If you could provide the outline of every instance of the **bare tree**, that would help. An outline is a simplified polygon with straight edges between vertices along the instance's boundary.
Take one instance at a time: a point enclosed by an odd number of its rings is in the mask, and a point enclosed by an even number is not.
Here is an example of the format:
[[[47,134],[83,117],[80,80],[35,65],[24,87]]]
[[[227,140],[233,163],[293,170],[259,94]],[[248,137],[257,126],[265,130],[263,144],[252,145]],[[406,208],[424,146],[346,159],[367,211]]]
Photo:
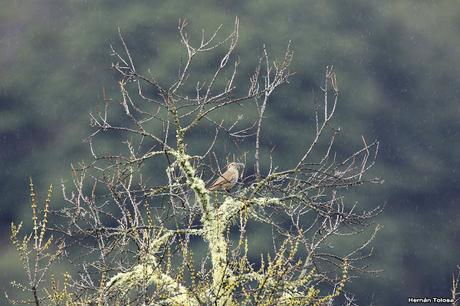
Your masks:
[[[310,305],[328,305],[342,295],[346,303],[353,304],[353,295],[344,288],[355,272],[366,270],[364,259],[371,255],[370,244],[380,226],[367,230],[380,207],[367,211],[345,201],[343,191],[376,179],[367,179],[366,174],[373,165],[378,149],[378,142],[367,143],[363,136],[363,146],[347,157],[340,159],[334,152],[333,145],[338,132],[331,125],[339,95],[336,76],[332,66],[325,69],[322,108],[316,110],[313,141],[304,145],[300,136],[297,144],[305,147],[302,155],[288,157],[296,162],[289,169],[279,169],[271,155],[262,154],[264,114],[276,89],[286,83],[293,74],[289,69],[293,54],[289,44],[280,60],[272,62],[265,47],[245,89],[237,85],[239,62],[234,55],[239,33],[239,20],[235,19],[233,32],[220,40],[220,27],[208,37],[203,30],[201,40],[195,45],[190,40],[185,19],[179,22],[178,31],[186,55],[179,68],[177,78],[170,85],[164,85],[151,73],[140,73],[126,41],[119,32],[121,51],[112,46],[113,68],[119,75],[120,104],[124,119],[119,119],[113,112],[112,100],[105,93],[103,110],[91,114],[91,125],[95,130],[87,139],[94,161],[72,166],[74,187],[62,185],[66,206],[54,212],[66,221],[48,227],[66,241],[65,258],[77,266],[78,272],[68,277],[67,299],[76,304],[209,305]],[[225,163],[243,163],[245,171],[237,172],[240,180],[228,190],[208,190],[206,186],[223,175]],[[259,259],[249,256],[255,242],[248,237],[248,224],[255,224],[271,237],[272,251],[260,255]],[[220,57],[210,78],[196,82],[192,81],[192,65],[197,57],[215,58],[216,54]],[[332,240],[364,233],[370,233],[365,242],[339,254],[329,247]],[[107,154],[97,142],[98,138],[113,135],[123,140],[124,147]],[[190,140],[203,131],[215,131],[205,146],[194,146]],[[228,146],[224,157],[218,143],[223,138],[234,146]],[[238,154],[234,148],[253,144],[248,154]],[[256,114],[252,122],[237,112],[250,110]],[[322,154],[317,145],[323,141],[326,134],[326,149]]]

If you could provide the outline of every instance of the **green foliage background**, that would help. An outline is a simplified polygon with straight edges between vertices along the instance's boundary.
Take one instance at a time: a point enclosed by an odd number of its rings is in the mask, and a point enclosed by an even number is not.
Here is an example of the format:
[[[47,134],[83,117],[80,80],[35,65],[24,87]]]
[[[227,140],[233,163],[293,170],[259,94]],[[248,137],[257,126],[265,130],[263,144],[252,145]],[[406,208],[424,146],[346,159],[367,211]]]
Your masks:
[[[240,79],[244,85],[265,43],[271,54],[280,56],[290,39],[295,54],[292,68],[296,73],[289,87],[283,87],[270,103],[263,140],[267,150],[276,145],[275,159],[281,166],[290,164],[287,156],[298,156],[303,148],[298,143],[307,143],[314,129],[313,106],[319,92],[325,65],[333,64],[336,68],[340,90],[340,99],[334,124],[343,130],[337,146],[338,153],[349,153],[360,145],[362,135],[369,139],[380,139],[381,147],[378,163],[372,174],[385,179],[385,185],[363,187],[350,197],[368,208],[387,203],[386,209],[378,221],[385,226],[375,243],[375,255],[370,261],[372,268],[385,270],[377,277],[364,275],[365,281],[356,280],[351,285],[359,294],[359,303],[381,305],[404,304],[409,296],[449,296],[451,274],[460,262],[459,187],[459,145],[460,5],[450,1],[273,1],[40,1],[0,0],[0,173],[1,271],[0,284],[6,289],[10,280],[19,277],[17,258],[9,248],[8,231],[11,220],[29,219],[27,180],[30,175],[43,193],[49,183],[59,186],[61,178],[68,181],[70,176],[70,164],[89,157],[88,146],[81,141],[89,134],[89,112],[102,105],[102,87],[106,88],[116,107],[119,96],[116,79],[110,68],[109,44],[119,45],[117,26],[121,29],[139,68],[145,72],[148,68],[164,85],[175,76],[181,55],[177,25],[179,17],[190,20],[190,29],[196,36],[203,27],[209,33],[221,23],[226,33],[230,32],[236,15],[241,19],[238,55],[241,61]],[[207,76],[213,67],[213,59],[201,59],[196,66],[198,76]],[[57,191],[54,196],[54,205],[62,205],[62,198]],[[109,139],[101,146],[108,151],[115,139]],[[193,135],[197,144],[208,134]]]

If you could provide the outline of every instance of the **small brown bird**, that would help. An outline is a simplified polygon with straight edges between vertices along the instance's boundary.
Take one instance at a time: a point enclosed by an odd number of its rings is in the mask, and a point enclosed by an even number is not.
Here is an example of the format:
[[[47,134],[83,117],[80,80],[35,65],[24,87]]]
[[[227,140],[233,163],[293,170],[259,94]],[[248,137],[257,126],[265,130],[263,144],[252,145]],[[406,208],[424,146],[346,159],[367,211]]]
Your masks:
[[[227,165],[227,170],[217,178],[215,182],[208,188],[210,192],[211,191],[222,189],[227,191],[229,190],[237,183],[239,175],[239,168],[243,168],[243,164],[234,162],[232,162]]]

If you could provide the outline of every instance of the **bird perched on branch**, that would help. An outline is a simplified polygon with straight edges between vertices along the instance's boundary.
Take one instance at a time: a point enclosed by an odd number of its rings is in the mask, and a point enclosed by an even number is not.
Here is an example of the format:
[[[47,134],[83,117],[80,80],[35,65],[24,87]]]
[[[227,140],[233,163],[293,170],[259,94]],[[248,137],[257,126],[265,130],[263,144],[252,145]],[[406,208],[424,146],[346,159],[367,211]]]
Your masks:
[[[227,170],[216,179],[216,181],[207,189],[210,191],[218,190],[219,189],[228,191],[229,190],[237,183],[239,175],[239,168],[242,168],[244,165],[240,163],[232,162],[227,165]]]

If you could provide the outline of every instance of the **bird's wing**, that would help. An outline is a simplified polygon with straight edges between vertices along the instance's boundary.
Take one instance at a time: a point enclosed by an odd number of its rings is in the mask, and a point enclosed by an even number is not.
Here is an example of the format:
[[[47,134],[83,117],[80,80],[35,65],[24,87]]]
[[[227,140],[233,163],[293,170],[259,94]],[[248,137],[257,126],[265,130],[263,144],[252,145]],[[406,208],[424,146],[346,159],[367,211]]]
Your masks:
[[[213,184],[209,187],[209,190],[212,191],[218,188],[227,181],[224,177],[221,176],[215,180]]]
[[[209,187],[209,190],[212,191],[218,188],[222,185],[230,181],[226,178],[226,176],[227,172],[218,177],[214,183]]]

